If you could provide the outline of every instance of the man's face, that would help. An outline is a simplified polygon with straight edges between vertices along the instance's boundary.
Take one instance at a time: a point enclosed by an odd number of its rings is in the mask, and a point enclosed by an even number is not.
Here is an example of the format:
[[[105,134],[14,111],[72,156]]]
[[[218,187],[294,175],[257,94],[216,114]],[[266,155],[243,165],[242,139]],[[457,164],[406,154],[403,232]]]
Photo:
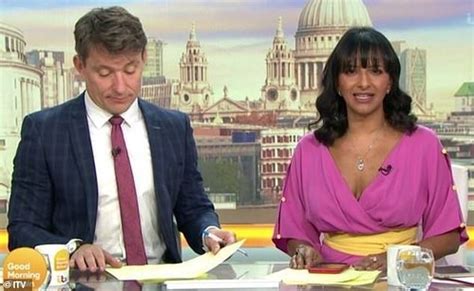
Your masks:
[[[146,52],[132,52],[116,54],[111,54],[106,50],[100,47],[92,47],[86,60],[82,60],[77,56],[74,57],[74,64],[76,68],[85,80],[87,91],[94,103],[106,111],[114,115],[118,115],[126,111],[139,95],[141,87],[141,79],[146,57]]]

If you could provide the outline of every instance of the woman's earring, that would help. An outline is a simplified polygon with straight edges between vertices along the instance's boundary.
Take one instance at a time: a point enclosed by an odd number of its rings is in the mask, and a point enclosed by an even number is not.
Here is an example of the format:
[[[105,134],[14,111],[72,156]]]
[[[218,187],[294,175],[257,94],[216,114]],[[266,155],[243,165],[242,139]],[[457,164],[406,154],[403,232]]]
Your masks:
[[[342,97],[342,95],[340,91],[339,90],[337,91],[338,95]]]

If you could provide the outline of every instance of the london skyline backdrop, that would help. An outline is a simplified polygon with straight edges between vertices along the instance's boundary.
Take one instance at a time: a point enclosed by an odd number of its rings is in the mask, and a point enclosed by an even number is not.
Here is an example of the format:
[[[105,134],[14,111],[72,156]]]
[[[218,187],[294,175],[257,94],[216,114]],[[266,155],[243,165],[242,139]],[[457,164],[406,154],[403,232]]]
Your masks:
[[[170,79],[179,79],[179,61],[188,39],[192,24],[196,24],[196,35],[209,61],[209,81],[214,90],[214,101],[223,96],[223,88],[226,84],[231,98],[241,100],[248,96],[251,100],[260,98],[260,90],[265,81],[265,61],[266,53],[271,47],[279,16],[283,17],[283,29],[290,48],[294,48],[294,38],[298,25],[298,18],[307,0],[196,0],[140,1],[129,0],[115,1],[52,1],[0,0],[0,21],[22,30],[27,44],[26,50],[40,49],[66,51],[66,66],[71,67],[74,51],[73,28],[78,18],[94,7],[104,6],[121,5],[140,18],[148,36],[161,40],[166,43],[164,47],[164,75]],[[404,40],[409,48],[425,49],[427,53],[427,103],[433,103],[436,111],[448,112],[454,109],[454,95],[463,82],[474,81],[474,3],[470,0],[420,0],[416,1],[404,0],[397,1],[385,0],[362,0],[366,6],[374,27],[382,32],[392,41]]]

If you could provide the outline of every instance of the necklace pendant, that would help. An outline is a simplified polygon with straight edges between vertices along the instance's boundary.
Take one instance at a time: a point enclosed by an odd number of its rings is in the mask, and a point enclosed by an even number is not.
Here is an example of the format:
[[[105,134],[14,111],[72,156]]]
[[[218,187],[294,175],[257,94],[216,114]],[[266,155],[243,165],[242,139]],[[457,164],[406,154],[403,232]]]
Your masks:
[[[356,166],[359,171],[363,171],[365,167],[365,164],[363,159],[359,158],[357,161]]]

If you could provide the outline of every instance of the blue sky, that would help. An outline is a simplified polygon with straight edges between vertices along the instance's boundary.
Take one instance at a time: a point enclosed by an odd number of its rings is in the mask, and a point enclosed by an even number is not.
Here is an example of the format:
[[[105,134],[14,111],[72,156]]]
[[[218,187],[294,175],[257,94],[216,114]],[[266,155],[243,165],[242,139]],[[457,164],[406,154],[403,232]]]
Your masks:
[[[180,56],[184,50],[192,23],[196,24],[197,35],[209,61],[209,78],[218,99],[222,96],[222,87],[227,86],[232,97],[240,100],[248,96],[253,99],[260,98],[260,89],[265,79],[265,56],[272,43],[278,17],[282,16],[285,35],[290,47],[294,47],[294,35],[297,29],[299,15],[307,0],[182,0],[140,1],[136,0],[108,1],[93,0],[51,1],[0,0],[0,21],[16,27],[23,31],[27,44],[27,49],[41,49],[64,50],[72,55],[74,43],[72,33],[75,21],[93,7],[100,6],[122,5],[141,19],[148,35],[163,40],[166,44],[164,52],[164,70],[167,78],[179,78],[178,65]],[[408,47],[426,49],[428,56],[428,102],[433,102],[439,110],[448,111],[454,106],[452,95],[466,81],[474,81],[474,0],[363,0],[375,27],[385,34],[390,40],[406,40]],[[469,14],[473,19],[468,23]]]

